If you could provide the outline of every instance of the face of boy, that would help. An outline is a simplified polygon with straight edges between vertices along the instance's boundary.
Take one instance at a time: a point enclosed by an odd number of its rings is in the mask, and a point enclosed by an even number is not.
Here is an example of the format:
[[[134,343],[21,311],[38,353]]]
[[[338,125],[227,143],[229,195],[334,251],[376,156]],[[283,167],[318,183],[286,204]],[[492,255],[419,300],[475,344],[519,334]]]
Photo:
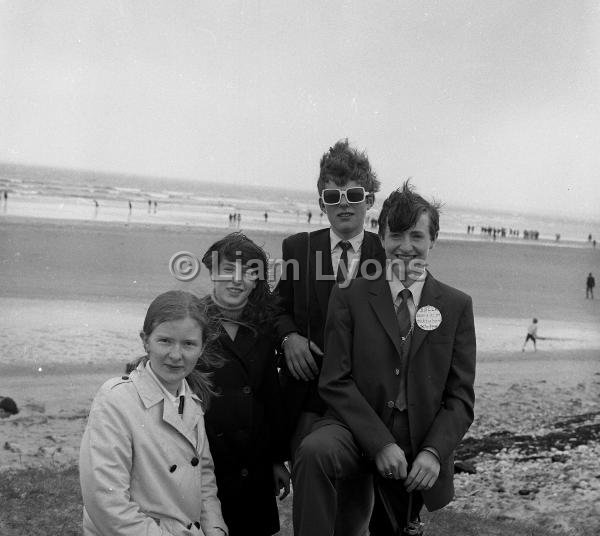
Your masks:
[[[332,228],[340,238],[349,239],[359,234],[364,229],[364,222],[367,210],[371,208],[373,203],[373,196],[367,196],[364,201],[357,203],[348,203],[345,195],[342,195],[339,205],[324,205],[321,199],[319,201],[321,210],[326,214]],[[348,181],[345,185],[340,187],[331,180],[325,183],[325,189],[329,188],[345,190],[349,188],[363,186],[354,180]]]
[[[164,322],[155,327],[151,334],[147,337],[142,331],[140,335],[149,359],[152,370],[163,385],[171,394],[176,394],[182,379],[192,372],[202,352],[203,332],[197,321],[187,317],[188,318]]]
[[[423,272],[429,252],[433,248],[435,241],[431,239],[429,229],[429,214],[422,213],[413,227],[401,232],[392,232],[386,222],[386,228],[382,243],[387,259],[392,261],[392,268],[400,279],[404,282],[405,286],[410,286]]]

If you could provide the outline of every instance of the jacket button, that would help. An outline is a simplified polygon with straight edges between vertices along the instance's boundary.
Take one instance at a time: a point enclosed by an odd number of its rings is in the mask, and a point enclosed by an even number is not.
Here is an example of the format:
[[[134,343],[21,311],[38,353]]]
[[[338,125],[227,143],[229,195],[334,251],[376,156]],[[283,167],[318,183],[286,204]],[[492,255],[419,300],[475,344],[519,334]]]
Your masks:
[[[199,464],[199,459],[197,457],[193,457],[191,461],[191,465],[195,467],[196,466]]]
[[[394,370],[394,374],[397,376],[401,375],[400,374],[400,370],[401,369],[397,368]]]
[[[386,404],[388,408],[393,408],[395,404],[394,401],[388,401]]]
[[[122,376],[121,379],[124,380],[129,380],[129,376]]]
[[[244,478],[246,478],[247,477],[249,473],[247,469],[245,468],[244,468],[240,471],[240,475]]]
[[[169,469],[169,470],[172,474],[176,469],[177,467],[176,465],[172,465]]]
[[[250,394],[251,392],[252,391],[250,386],[244,386],[242,390],[244,394]]]
[[[196,528],[199,529],[200,529],[201,525],[200,522],[197,521],[193,523]]]

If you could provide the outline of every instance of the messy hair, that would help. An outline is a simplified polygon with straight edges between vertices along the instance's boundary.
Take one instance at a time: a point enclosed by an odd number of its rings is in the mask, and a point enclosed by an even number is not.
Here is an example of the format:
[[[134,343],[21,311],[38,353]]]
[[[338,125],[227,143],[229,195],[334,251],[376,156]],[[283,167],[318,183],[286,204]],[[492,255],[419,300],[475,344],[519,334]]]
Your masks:
[[[379,229],[379,236],[384,239],[386,227],[392,232],[403,232],[413,227],[416,223],[421,214],[426,213],[429,215],[429,233],[432,241],[436,239],[439,231],[439,215],[441,207],[440,203],[434,201],[430,202],[425,199],[414,191],[409,179],[404,182],[402,187],[392,192],[384,202],[378,219]]]
[[[379,191],[380,183],[375,172],[372,170],[366,153],[351,147],[350,146],[347,138],[339,141],[325,153],[323,155],[320,162],[320,171],[317,184],[319,195],[325,187],[326,183],[331,180],[338,186],[344,186],[350,181],[355,181],[369,193],[375,193]]]

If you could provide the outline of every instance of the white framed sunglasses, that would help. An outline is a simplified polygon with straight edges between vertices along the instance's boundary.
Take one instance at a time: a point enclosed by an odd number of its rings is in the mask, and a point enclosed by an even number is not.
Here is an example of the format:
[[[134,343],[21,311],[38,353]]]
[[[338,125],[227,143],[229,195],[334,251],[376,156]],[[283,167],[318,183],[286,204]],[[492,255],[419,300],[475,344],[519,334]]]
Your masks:
[[[364,187],[352,187],[344,190],[337,188],[327,188],[321,191],[321,199],[324,205],[336,205],[340,203],[343,194],[348,203],[353,204],[363,202],[367,196]]]

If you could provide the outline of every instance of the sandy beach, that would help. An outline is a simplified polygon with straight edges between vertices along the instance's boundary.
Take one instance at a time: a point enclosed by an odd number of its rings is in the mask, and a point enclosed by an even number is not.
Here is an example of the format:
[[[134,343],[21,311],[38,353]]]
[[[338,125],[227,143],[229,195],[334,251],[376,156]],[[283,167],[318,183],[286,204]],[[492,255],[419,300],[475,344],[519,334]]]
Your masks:
[[[204,294],[210,285],[205,270],[191,282],[177,281],[169,272],[169,259],[179,251],[188,251],[200,258],[206,247],[231,229],[7,218],[0,220],[0,324],[0,395],[14,397],[22,412],[0,422],[0,470],[39,465],[59,467],[76,463],[79,443],[93,394],[106,378],[120,374],[126,362],[141,352],[138,334],[148,302],[160,292],[176,287]],[[467,437],[478,441],[499,433],[548,437],[568,419],[579,418],[581,426],[600,428],[600,299],[585,300],[585,277],[589,272],[600,273],[600,250],[557,247],[528,247],[521,244],[440,240],[430,256],[430,270],[440,279],[471,294],[474,301],[478,339],[478,356],[476,420]],[[567,448],[549,447],[533,456],[513,447],[497,450],[485,448],[470,458],[478,472],[457,476],[457,500],[449,507],[461,511],[535,521],[566,534],[596,534],[600,529],[600,446],[594,438]],[[249,236],[263,246],[273,259],[279,258],[283,233],[275,229],[248,231]],[[531,317],[539,318],[538,352],[520,350]]]

